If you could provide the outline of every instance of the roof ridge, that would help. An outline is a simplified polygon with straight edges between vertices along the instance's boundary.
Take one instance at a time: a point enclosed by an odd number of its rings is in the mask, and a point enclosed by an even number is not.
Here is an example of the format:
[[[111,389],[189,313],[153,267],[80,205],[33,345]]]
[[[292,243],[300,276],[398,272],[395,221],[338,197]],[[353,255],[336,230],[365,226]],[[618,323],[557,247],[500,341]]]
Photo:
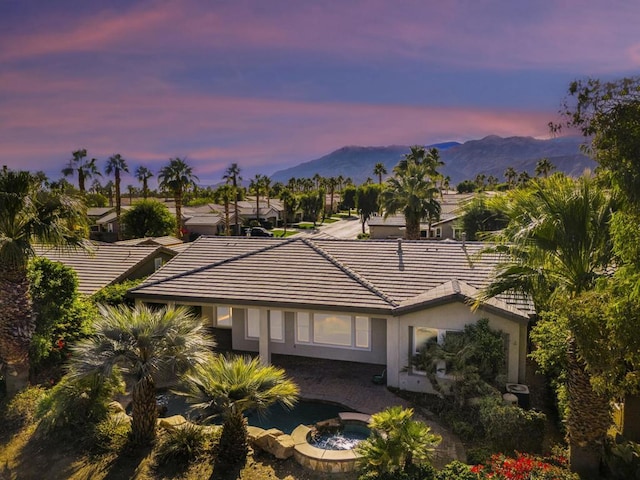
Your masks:
[[[217,266],[247,257],[255,254],[264,252],[295,241],[295,238],[289,238],[272,245],[268,245],[264,247],[227,258],[221,260],[213,263],[182,272],[151,282],[142,284],[130,290],[131,291],[135,291],[139,289],[157,285],[172,280],[192,274],[201,272]]]
[[[299,239],[311,248],[353,279],[392,306],[396,308],[400,304],[394,300],[364,277],[359,274],[340,262],[334,257],[319,246],[315,244],[312,239],[303,237]]]

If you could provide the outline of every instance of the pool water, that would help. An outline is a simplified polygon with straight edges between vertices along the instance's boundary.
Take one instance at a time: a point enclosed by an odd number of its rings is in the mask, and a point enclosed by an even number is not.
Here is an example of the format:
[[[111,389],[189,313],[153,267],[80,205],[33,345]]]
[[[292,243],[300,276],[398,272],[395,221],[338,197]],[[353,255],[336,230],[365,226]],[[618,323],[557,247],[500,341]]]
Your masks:
[[[339,412],[352,412],[353,410],[342,405],[317,401],[299,400],[293,410],[286,409],[279,404],[272,405],[265,413],[250,412],[246,415],[248,424],[265,429],[276,428],[289,435],[299,424],[311,425],[324,420],[337,417]],[[190,412],[190,406],[186,401],[184,397],[170,393],[162,393],[157,396],[158,405],[164,410],[161,416],[166,417],[176,415],[182,415],[188,418],[197,416],[198,412]]]
[[[362,441],[368,438],[370,434],[370,431],[368,427],[364,425],[354,424],[346,424],[338,433],[328,433],[319,434],[309,441],[310,444],[321,449],[332,450],[349,450],[354,448]]]

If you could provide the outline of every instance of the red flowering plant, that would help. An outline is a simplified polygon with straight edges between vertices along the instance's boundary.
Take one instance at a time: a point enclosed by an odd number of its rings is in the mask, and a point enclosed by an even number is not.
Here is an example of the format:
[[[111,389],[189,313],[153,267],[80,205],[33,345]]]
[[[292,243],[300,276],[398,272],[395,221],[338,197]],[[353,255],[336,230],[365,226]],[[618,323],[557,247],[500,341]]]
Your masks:
[[[477,465],[471,468],[471,472],[476,474],[478,479],[507,480],[579,480],[579,476],[571,472],[568,468],[568,463],[566,458],[560,456],[542,457],[535,456],[524,453],[517,453],[515,458],[506,456],[502,454],[497,454],[493,455],[486,465]]]

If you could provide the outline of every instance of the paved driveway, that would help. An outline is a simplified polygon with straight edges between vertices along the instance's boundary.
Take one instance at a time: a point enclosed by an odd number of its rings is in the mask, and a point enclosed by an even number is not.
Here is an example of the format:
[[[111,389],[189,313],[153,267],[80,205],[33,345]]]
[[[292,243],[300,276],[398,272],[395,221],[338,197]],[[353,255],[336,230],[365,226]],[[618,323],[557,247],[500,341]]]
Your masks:
[[[316,231],[310,232],[305,232],[301,234],[312,237],[349,239],[357,239],[358,234],[362,233],[362,225],[358,217],[352,217],[352,218],[340,220],[333,223],[321,226]],[[368,225],[365,224],[365,232],[369,233]]]

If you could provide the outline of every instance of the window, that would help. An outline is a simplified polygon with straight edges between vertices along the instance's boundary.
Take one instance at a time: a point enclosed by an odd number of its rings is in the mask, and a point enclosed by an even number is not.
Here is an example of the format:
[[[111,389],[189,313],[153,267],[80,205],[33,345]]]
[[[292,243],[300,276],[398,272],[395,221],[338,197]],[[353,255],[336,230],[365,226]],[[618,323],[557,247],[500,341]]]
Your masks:
[[[435,341],[438,345],[443,345],[446,337],[450,336],[453,338],[460,338],[463,332],[459,331],[449,331],[431,328],[421,327],[412,327],[412,346],[414,355],[429,342]],[[436,369],[436,373],[439,378],[447,378],[446,367],[446,362],[443,360],[439,360]],[[425,372],[414,367],[411,371],[418,374],[425,374]]]
[[[441,238],[442,236],[442,231],[440,227],[438,227],[437,229],[436,227],[436,232],[435,234],[436,238]]]
[[[369,317],[357,316],[355,318],[355,346],[358,348],[369,348],[370,344],[370,330]]]
[[[296,343],[303,343],[347,348],[369,349],[371,342],[371,323],[369,317],[322,313],[296,312],[296,330],[295,339]]]
[[[162,257],[157,257],[155,258],[154,259],[154,270],[158,270],[163,264],[163,260]]]
[[[230,328],[232,325],[232,307],[226,306],[218,306],[216,309],[216,326],[224,328]]]
[[[247,309],[247,313],[245,325],[245,337],[248,338],[255,339],[259,338],[260,334],[260,311],[257,309],[252,309]]]
[[[305,312],[296,312],[296,342],[301,343],[310,343],[310,317],[309,313]]]
[[[284,325],[283,312],[280,310],[269,310],[270,339],[274,341],[283,342],[284,340]]]
[[[313,342],[316,343],[343,346],[352,346],[351,333],[352,335],[351,326],[352,322],[350,316],[329,314],[314,314],[313,319]]]

